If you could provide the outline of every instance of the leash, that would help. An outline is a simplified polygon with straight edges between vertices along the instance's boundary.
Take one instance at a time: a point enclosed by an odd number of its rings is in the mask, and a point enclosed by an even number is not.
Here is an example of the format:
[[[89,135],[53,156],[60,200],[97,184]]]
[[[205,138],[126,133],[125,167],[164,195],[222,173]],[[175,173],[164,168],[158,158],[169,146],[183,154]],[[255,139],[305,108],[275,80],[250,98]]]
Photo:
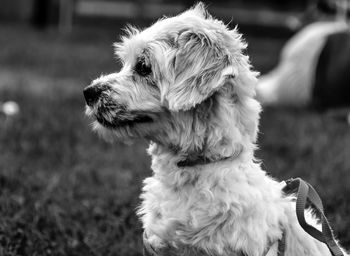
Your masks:
[[[296,213],[298,221],[302,228],[310,235],[321,242],[325,243],[333,256],[344,256],[344,255],[336,241],[334,235],[327,218],[324,213],[324,209],[322,201],[316,191],[311,185],[300,178],[293,178],[285,181],[287,185],[281,190],[286,194],[291,194],[297,191],[296,208]],[[318,212],[320,216],[322,227],[322,231],[320,231],[306,222],[304,212],[307,201],[311,204]]]

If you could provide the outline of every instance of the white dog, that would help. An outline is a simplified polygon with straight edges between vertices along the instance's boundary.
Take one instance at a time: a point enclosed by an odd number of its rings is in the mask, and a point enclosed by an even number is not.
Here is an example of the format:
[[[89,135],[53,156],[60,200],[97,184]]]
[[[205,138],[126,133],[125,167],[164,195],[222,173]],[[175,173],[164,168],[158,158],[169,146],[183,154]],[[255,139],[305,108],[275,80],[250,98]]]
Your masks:
[[[176,17],[162,19],[142,32],[130,27],[127,36],[122,38],[122,42],[115,44],[116,54],[124,65],[120,72],[100,77],[84,90],[87,106],[87,114],[95,119],[94,128],[103,136],[109,139],[129,140],[143,138],[152,141],[148,151],[152,156],[153,176],[144,181],[141,206],[138,213],[142,219],[146,241],[158,255],[247,255],[252,256],[277,255],[278,242],[285,233],[286,240],[285,255],[294,256],[311,255],[315,256],[330,255],[328,248],[307,234],[299,225],[295,215],[295,205],[292,198],[283,195],[280,184],[266,174],[254,158],[255,142],[257,138],[260,104],[254,99],[257,73],[252,71],[248,58],[244,53],[246,46],[237,30],[230,30],[222,22],[211,17],[201,3]],[[316,225],[316,220],[308,221]]]

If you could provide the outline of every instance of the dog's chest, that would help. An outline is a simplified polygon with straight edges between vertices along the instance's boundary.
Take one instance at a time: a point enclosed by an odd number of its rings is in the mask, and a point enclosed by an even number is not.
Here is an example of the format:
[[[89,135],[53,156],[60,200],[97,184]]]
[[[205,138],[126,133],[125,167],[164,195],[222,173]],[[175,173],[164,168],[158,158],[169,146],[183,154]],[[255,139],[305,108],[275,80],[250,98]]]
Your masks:
[[[142,219],[144,226],[146,232],[159,238],[151,241],[153,247],[160,248],[156,255],[189,255],[193,256],[200,255],[204,256],[209,255],[227,255],[225,254],[206,253],[205,250],[198,248],[206,248],[209,250],[220,247],[222,251],[230,247],[230,236],[235,232],[232,224],[233,212],[228,209],[228,205],[233,204],[232,200],[237,200],[237,196],[230,194],[225,183],[220,189],[219,182],[212,179],[205,178],[205,182],[200,179],[196,180],[196,184],[190,182],[182,185],[181,189],[174,185],[166,185],[153,177],[146,180],[144,189],[142,209]],[[244,254],[230,252],[229,255],[236,256],[240,256]],[[167,245],[172,243],[176,244],[176,246]],[[214,187],[211,182],[215,182],[215,190]],[[221,241],[218,245],[216,241]]]
[[[191,225],[195,226],[198,221],[202,221],[208,218],[215,216],[224,210],[223,207],[227,208],[228,201],[236,199],[234,195],[229,195],[226,183],[219,184],[220,182],[211,177],[206,177],[202,178],[197,175],[190,175],[186,174],[185,176],[191,176],[189,177],[175,177],[164,182],[157,178],[153,177],[145,179],[143,193],[141,197],[143,201],[142,206],[144,209],[144,214],[151,214],[154,222],[162,222],[163,225],[168,220],[172,220],[182,224]]]
[[[185,256],[221,256],[224,254],[220,254],[212,252],[207,252],[201,249],[197,248],[193,246],[186,245],[182,245],[175,247],[168,245],[161,248],[153,248],[148,242],[146,237],[144,236],[144,241],[143,255],[146,256],[180,256],[178,255]],[[245,256],[245,254],[240,252],[230,252],[228,253],[224,253],[225,255],[236,256]]]
[[[168,175],[166,179],[161,179],[156,175],[146,179],[142,197],[142,206],[139,212],[141,216],[145,231],[150,235],[150,244],[155,248],[162,248],[157,255],[230,255],[242,256],[241,251],[248,251],[253,244],[259,252],[263,253],[269,241],[274,241],[280,234],[280,221],[279,217],[283,210],[277,204],[280,193],[275,182],[266,178],[265,173],[251,165],[246,169],[232,165],[233,166],[219,168],[215,171],[209,170],[203,170],[195,177],[194,172],[184,173],[176,172],[172,178]],[[211,251],[213,253],[207,254],[203,251]],[[274,215],[268,214],[273,211]],[[258,231],[255,227],[259,227]]]

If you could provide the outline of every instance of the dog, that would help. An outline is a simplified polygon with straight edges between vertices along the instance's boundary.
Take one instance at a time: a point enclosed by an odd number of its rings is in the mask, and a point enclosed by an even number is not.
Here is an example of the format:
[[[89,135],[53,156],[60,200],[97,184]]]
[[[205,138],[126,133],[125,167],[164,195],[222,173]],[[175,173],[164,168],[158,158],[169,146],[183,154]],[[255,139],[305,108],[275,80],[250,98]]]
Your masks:
[[[222,22],[209,15],[204,5],[200,3],[175,17],[163,18],[142,32],[130,26],[121,42],[114,44],[116,55],[124,65],[119,72],[99,77],[83,90],[87,105],[86,114],[92,118],[94,130],[108,140],[132,140],[144,138],[151,142],[148,151],[152,158],[153,176],[145,179],[138,214],[142,220],[146,243],[159,255],[245,255],[249,256],[278,255],[278,242],[285,236],[285,256],[331,255],[327,246],[307,234],[299,225],[296,217],[294,197],[284,195],[281,190],[281,184],[266,174],[254,156],[261,106],[254,96],[258,73],[253,70],[245,51],[247,46],[237,28],[231,30]],[[308,222],[317,227],[317,221],[309,211]]]

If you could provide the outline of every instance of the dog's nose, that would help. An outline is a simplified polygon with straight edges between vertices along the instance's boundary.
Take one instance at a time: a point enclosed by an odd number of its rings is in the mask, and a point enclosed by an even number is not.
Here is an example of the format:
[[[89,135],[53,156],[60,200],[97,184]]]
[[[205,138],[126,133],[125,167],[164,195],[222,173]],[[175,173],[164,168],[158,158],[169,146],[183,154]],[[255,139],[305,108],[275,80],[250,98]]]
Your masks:
[[[93,85],[89,85],[91,86],[87,86],[83,91],[85,99],[86,102],[88,106],[92,106],[98,99],[102,92],[102,88],[99,86]]]

